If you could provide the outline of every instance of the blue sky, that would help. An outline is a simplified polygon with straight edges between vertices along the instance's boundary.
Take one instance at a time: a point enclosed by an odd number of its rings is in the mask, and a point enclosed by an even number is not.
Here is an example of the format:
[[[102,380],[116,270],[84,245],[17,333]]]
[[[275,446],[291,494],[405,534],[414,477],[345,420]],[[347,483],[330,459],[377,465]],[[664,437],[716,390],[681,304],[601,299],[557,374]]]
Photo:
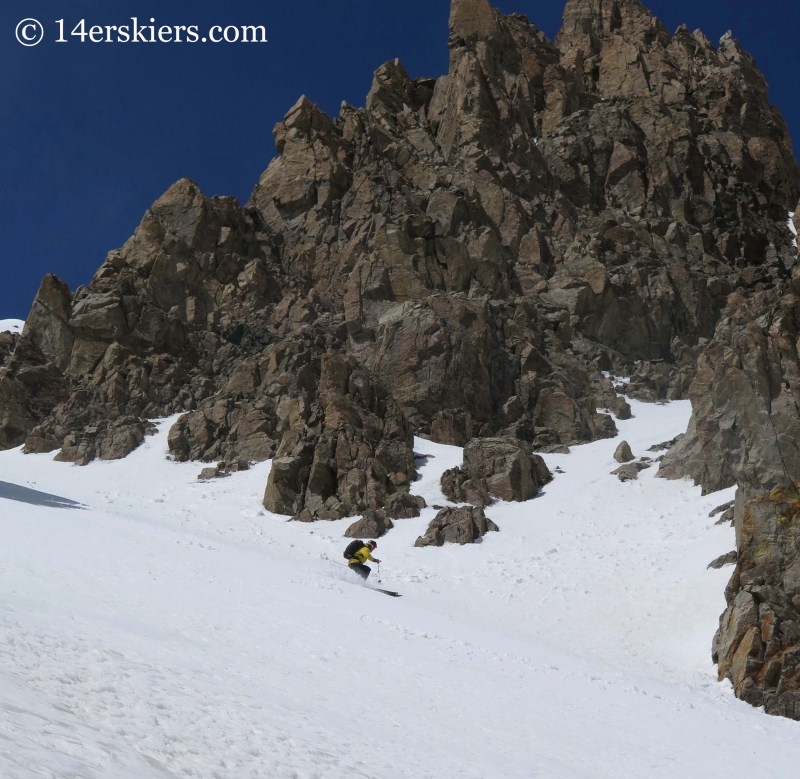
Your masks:
[[[271,129],[303,92],[334,115],[342,100],[362,106],[374,71],[384,61],[400,56],[412,76],[438,76],[446,71],[448,0],[295,0],[290,3],[265,0],[229,0],[225,3],[130,0],[4,0],[0,13],[0,177],[0,318],[26,316],[43,274],[53,271],[74,287],[88,282],[108,251],[121,245],[132,233],[148,206],[174,181],[186,175],[196,180],[206,194],[236,195],[244,202],[274,153]],[[796,141],[800,136],[800,101],[796,99],[800,60],[800,5],[786,1],[738,2],[654,0],[646,4],[672,32],[681,23],[700,28],[715,42],[728,28],[756,58],[771,87],[771,100],[781,108]],[[269,43],[223,45],[83,43],[68,34],[83,17],[89,27],[129,24],[131,15],[146,23],[152,16],[158,25],[197,25],[202,32],[214,25],[265,25]],[[496,3],[504,12],[523,12],[552,38],[559,27],[564,1],[502,0]],[[14,39],[18,21],[28,17],[40,20],[46,29],[41,45],[25,48]],[[63,19],[68,43],[57,43],[57,19]]]

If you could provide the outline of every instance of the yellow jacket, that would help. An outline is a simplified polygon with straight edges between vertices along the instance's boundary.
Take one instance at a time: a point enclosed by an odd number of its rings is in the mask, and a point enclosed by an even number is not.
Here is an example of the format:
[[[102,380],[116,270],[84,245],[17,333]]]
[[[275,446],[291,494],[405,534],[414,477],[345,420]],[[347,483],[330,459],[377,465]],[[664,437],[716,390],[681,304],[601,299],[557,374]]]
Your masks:
[[[357,551],[353,557],[349,559],[348,563],[349,565],[358,564],[364,564],[368,560],[374,562],[378,562],[371,555],[371,551],[368,546],[364,545],[361,549]]]

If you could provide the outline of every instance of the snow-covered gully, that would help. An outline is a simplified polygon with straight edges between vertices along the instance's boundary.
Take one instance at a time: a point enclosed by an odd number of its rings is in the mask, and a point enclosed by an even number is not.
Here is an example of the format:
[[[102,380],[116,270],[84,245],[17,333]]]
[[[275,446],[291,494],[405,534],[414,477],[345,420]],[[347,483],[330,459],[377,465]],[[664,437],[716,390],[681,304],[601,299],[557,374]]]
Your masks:
[[[419,519],[401,520],[379,544],[384,586],[403,592],[403,599],[389,599],[360,586],[339,564],[347,521],[301,525],[265,513],[260,505],[269,463],[209,484],[195,480],[200,466],[166,461],[167,423],[127,460],[78,468],[9,450],[0,458],[0,776],[144,779],[170,777],[292,777],[302,779],[433,777],[579,779],[583,777],[708,777],[795,776],[800,759],[800,724],[767,716],[734,698],[728,684],[718,684],[709,651],[731,569],[707,570],[707,563],[734,547],[733,529],[708,517],[712,508],[731,499],[732,491],[704,497],[690,483],[659,480],[654,467],[624,485],[611,475],[618,440],[598,442],[545,458],[558,475],[539,498],[526,504],[496,504],[486,511],[501,529],[474,546],[415,549],[412,544],[436,512],[429,507]],[[685,430],[690,410],[686,401],[658,407],[632,401],[634,419],[618,424],[636,456]],[[460,461],[460,450],[417,440],[422,477],[415,487],[431,506],[446,504],[438,485],[440,473]]]

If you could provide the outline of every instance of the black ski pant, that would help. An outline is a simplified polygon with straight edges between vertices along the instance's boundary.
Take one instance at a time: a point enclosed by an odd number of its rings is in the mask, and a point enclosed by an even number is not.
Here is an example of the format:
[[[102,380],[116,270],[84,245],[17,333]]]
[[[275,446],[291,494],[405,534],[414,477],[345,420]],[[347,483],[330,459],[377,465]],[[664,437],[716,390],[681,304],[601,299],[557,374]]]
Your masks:
[[[349,568],[358,574],[362,579],[366,580],[370,576],[371,570],[369,566],[363,564],[356,563],[352,564],[349,564]]]

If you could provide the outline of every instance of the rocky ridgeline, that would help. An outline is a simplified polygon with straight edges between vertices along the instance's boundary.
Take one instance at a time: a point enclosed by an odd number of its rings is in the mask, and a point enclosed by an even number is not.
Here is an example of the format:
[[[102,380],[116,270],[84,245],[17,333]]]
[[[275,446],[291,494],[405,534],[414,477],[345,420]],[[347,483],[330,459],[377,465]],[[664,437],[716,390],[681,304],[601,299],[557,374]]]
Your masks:
[[[614,420],[632,413],[603,372],[630,377],[630,395],[647,401],[693,397],[694,423],[664,467],[693,473],[708,487],[740,483],[741,546],[732,599],[749,592],[767,660],[747,654],[747,690],[798,689],[790,658],[797,554],[789,542],[793,522],[775,519],[775,501],[757,499],[796,480],[783,448],[789,427],[777,427],[781,440],[761,445],[776,413],[791,418],[794,364],[776,347],[788,317],[768,314],[786,307],[798,255],[785,219],[798,200],[798,175],[788,131],[754,62],[729,34],[715,46],[699,32],[669,32],[636,0],[569,0],[555,43],[520,15],[504,16],[483,0],[452,0],[449,73],[439,79],[411,78],[397,59],[378,68],[364,109],[345,105],[333,119],[302,97],[275,129],[277,152],[244,208],[231,198],[207,198],[188,179],[176,183],[153,205],[126,246],[110,254],[89,285],[72,292],[54,276],[45,278],[19,342],[0,368],[0,446],[48,453],[75,464],[127,456],[152,429],[150,419],[183,413],[168,436],[174,458],[230,463],[276,458],[264,498],[267,508],[307,520],[362,515],[380,534],[397,515],[413,509],[413,434],[461,446],[485,439],[516,442],[533,472],[531,454],[617,434]],[[469,538],[488,529],[479,515],[443,515],[428,539]],[[453,494],[480,505],[492,490],[485,475],[463,469],[451,475]],[[749,399],[762,403],[764,424],[746,437],[728,409]],[[764,336],[764,359],[756,365],[735,339],[745,330]],[[718,643],[721,668],[745,646],[729,626]],[[785,460],[772,482],[751,449],[753,442]],[[736,371],[764,372],[763,382],[731,384]],[[782,622],[776,647],[766,603]],[[755,524],[757,516],[770,533],[769,555]],[[736,305],[751,313],[737,325]],[[786,691],[778,708],[791,714]]]

